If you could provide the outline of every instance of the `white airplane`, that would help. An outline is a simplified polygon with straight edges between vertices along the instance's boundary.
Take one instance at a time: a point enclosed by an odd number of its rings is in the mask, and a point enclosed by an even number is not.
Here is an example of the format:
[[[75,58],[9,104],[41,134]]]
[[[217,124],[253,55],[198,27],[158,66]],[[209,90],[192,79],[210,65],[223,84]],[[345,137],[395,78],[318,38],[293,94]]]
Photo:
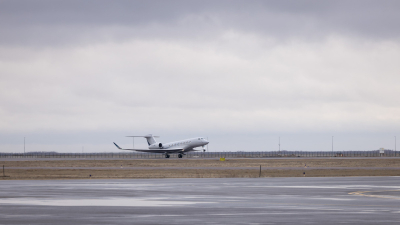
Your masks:
[[[209,142],[202,137],[193,138],[172,142],[166,143],[164,144],[156,141],[154,136],[151,134],[143,136],[126,136],[129,137],[142,137],[146,138],[150,149],[124,149],[120,147],[114,142],[114,144],[118,149],[123,150],[128,150],[142,152],[156,153],[160,153],[165,154],[165,158],[169,158],[171,156],[168,154],[178,154],[178,158],[182,158],[185,153],[192,151],[197,151],[194,148],[202,146],[205,152],[205,147]]]

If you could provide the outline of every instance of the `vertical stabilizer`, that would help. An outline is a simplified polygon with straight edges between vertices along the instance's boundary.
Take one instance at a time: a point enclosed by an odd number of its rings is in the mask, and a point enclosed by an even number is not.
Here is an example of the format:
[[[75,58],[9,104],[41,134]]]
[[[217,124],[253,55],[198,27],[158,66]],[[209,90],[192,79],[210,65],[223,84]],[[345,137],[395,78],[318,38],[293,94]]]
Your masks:
[[[151,134],[144,136],[146,139],[149,146],[155,143],[156,143],[156,141],[153,135]]]

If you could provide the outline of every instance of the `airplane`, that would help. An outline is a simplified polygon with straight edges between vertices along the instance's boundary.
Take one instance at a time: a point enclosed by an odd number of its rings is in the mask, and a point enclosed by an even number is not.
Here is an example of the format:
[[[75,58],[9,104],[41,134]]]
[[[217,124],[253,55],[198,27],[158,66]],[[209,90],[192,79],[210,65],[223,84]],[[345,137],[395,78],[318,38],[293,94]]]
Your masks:
[[[156,153],[160,153],[165,154],[165,158],[169,158],[171,154],[178,154],[178,158],[182,158],[185,153],[192,151],[198,151],[193,149],[202,146],[205,152],[205,146],[210,142],[202,137],[191,138],[189,139],[171,142],[164,144],[156,141],[155,137],[159,137],[151,135],[153,134],[149,134],[144,136],[126,136],[129,137],[143,137],[147,139],[148,147],[150,149],[124,149],[120,147],[114,142],[113,142],[116,147],[121,150],[128,150],[141,152]]]

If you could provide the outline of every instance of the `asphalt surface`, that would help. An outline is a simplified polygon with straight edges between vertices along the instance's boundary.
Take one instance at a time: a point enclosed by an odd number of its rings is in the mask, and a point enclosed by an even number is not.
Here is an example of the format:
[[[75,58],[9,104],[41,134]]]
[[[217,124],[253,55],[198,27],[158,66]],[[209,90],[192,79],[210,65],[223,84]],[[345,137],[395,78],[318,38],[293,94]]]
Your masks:
[[[400,224],[400,177],[339,177],[315,178],[301,177],[295,178],[184,179],[146,179],[124,180],[70,180],[0,181],[0,224],[325,224]]]
[[[37,169],[60,170],[71,170],[76,169],[85,170],[165,170],[174,169],[178,170],[197,169],[223,170],[247,170],[251,169],[258,170],[261,168],[259,166],[247,167],[126,167],[120,166],[122,167],[5,167],[8,169]],[[400,170],[400,167],[267,167],[263,166],[261,170],[316,170],[314,169],[323,170],[362,170],[360,169],[367,170]]]

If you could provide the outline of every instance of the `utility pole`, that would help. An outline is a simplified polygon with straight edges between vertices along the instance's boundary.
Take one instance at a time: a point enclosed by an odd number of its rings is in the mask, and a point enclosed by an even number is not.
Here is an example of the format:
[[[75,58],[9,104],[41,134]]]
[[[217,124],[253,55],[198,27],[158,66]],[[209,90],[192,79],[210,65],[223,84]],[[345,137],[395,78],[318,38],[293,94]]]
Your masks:
[[[395,138],[395,157],[396,155],[396,136],[394,136]]]
[[[279,153],[280,151],[280,135],[279,138],[279,145],[278,143],[279,147]]]

